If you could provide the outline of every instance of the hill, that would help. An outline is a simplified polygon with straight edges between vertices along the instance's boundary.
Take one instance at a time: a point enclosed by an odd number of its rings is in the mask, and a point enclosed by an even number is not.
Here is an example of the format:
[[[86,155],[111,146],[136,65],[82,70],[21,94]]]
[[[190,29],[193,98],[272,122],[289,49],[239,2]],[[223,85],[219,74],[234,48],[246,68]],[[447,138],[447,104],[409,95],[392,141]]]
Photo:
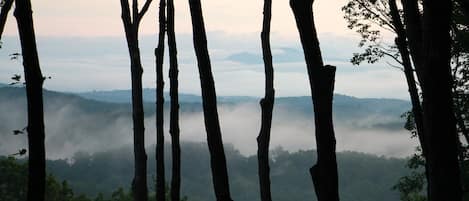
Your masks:
[[[48,170],[59,178],[67,180],[73,189],[77,192],[93,196],[100,192],[108,195],[119,187],[129,188],[131,183],[133,168],[133,159],[131,146],[94,154],[78,153],[71,160],[53,160],[47,162]],[[398,193],[390,189],[396,183],[399,177],[408,173],[404,166],[405,160],[401,159],[387,158],[353,152],[344,152],[337,155],[338,160],[340,181],[339,187],[342,200],[349,201],[355,200],[366,201],[399,201]],[[272,151],[271,171],[273,199],[280,201],[305,200],[316,200],[311,180],[308,174],[308,169],[316,159],[315,152],[311,150],[291,153],[281,149]],[[202,143],[182,143],[182,195],[187,195],[190,201],[214,201],[210,172],[208,152],[206,144]],[[226,149],[231,189],[234,200],[240,200],[255,201],[259,200],[257,178],[257,158],[253,156],[243,156],[230,145]],[[149,162],[148,160],[150,189],[154,190],[154,177],[155,173],[154,146],[148,148]],[[170,147],[166,145],[166,178],[170,179]]]
[[[108,150],[132,143],[131,107],[130,103],[117,103],[93,100],[84,98],[75,94],[44,90],[45,107],[46,143],[49,158],[69,158],[76,152],[85,150],[91,152]],[[334,120],[338,143],[337,150],[350,150],[390,156],[406,156],[413,151],[413,145],[403,127],[404,120],[399,116],[410,108],[409,102],[389,99],[362,99],[336,94],[334,102]],[[296,151],[300,149],[310,149],[314,147],[314,128],[311,101],[309,97],[290,97],[286,98],[278,98],[274,110],[272,134],[272,147],[281,146],[290,151]],[[256,150],[255,139],[259,131],[260,117],[260,109],[257,98],[249,97],[223,97],[218,106],[224,141],[233,144],[243,154],[247,155],[254,154]],[[1,87],[0,92],[0,138],[0,154],[10,154],[27,145],[25,136],[12,136],[12,130],[23,129],[26,125],[26,104],[24,88],[18,87]],[[193,95],[186,95],[190,100],[181,99],[181,140],[201,142],[205,141],[205,134],[201,103],[192,100],[201,98]],[[147,145],[153,144],[155,140],[155,126],[154,122],[155,104],[146,101],[145,106],[146,133]],[[169,104],[165,104],[166,112],[165,129],[167,132]],[[363,141],[375,142],[363,144]],[[101,146],[105,142],[108,146]]]

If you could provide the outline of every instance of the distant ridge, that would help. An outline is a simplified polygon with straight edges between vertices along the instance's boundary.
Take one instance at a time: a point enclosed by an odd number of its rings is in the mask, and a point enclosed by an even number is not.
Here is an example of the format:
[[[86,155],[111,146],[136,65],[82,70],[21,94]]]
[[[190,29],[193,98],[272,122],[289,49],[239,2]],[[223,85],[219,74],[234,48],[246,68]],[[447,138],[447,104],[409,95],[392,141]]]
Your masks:
[[[409,101],[395,99],[357,98],[345,95],[335,94],[333,107],[334,119],[339,123],[356,127],[373,128],[390,129],[394,130],[403,128],[404,121],[400,116],[411,109],[411,105]],[[46,109],[57,110],[66,105],[74,105],[84,111],[91,113],[107,113],[112,111],[114,113],[128,114],[131,112],[130,101],[130,90],[99,91],[82,93],[67,93],[44,90],[45,106]],[[283,114],[290,114],[298,118],[313,118],[312,102],[310,96],[298,96],[296,97],[281,97],[277,98],[274,106],[274,110]],[[261,99],[257,97],[239,96],[222,96],[218,98],[219,100],[219,107],[234,107],[242,105],[248,105],[254,110],[259,109],[258,101]],[[202,105],[200,96],[189,94],[181,94],[180,98],[181,112],[186,112],[193,113],[202,111]],[[0,87],[0,100],[14,100],[20,103],[25,102],[25,91],[19,87],[9,87],[3,84]],[[144,89],[145,109],[145,115],[151,115],[155,113],[154,90],[150,89]],[[169,109],[169,97],[166,92],[166,101],[165,108]]]
[[[76,95],[80,96],[87,99],[102,101],[106,102],[123,103],[130,103],[131,97],[131,90],[106,90],[102,91],[95,91],[76,93]],[[335,94],[333,99],[337,99],[341,101],[361,100],[369,102],[378,101],[392,101],[396,103],[411,103],[408,101],[399,99],[387,98],[359,98],[352,96],[340,94]],[[219,96],[217,100],[226,103],[251,102],[260,100],[260,97],[248,96]],[[180,101],[188,103],[201,103],[202,99],[201,99],[200,95],[197,95],[185,93],[181,93],[179,96]],[[143,96],[144,102],[148,102],[155,103],[155,89],[145,88],[143,91]],[[277,100],[285,101],[303,99],[310,99],[310,96],[292,96],[290,97],[276,97]],[[164,92],[165,100],[170,100],[169,92]]]

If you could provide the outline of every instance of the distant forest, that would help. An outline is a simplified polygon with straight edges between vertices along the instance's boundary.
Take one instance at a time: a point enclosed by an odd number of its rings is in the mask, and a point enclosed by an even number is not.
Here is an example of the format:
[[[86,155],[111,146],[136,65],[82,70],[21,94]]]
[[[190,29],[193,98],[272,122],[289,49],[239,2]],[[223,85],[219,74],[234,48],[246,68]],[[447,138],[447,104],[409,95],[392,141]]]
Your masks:
[[[47,171],[54,176],[59,184],[64,179],[77,197],[82,193],[92,200],[102,192],[104,198],[111,198],[112,194],[121,187],[127,193],[130,189],[132,162],[131,146],[119,149],[95,154],[78,153],[69,160],[47,160]],[[344,200],[355,200],[372,201],[377,200],[390,201],[399,200],[399,192],[391,188],[397,183],[399,177],[409,174],[411,170],[405,169],[406,159],[387,158],[352,152],[338,153],[339,176],[342,178],[339,183],[339,189]],[[274,196],[281,201],[302,200],[314,197],[314,192],[310,190],[312,186],[305,170],[315,159],[314,150],[291,153],[279,148],[271,151],[272,191]],[[189,201],[213,201],[213,190],[206,187],[212,185],[210,178],[209,156],[205,143],[182,143],[181,146],[183,150],[181,159],[183,160],[181,194],[187,197]],[[247,157],[240,154],[231,146],[226,146],[225,150],[227,157],[234,199],[239,200],[260,200],[257,194],[258,188],[256,177],[256,156]],[[10,175],[5,177],[0,177],[5,182],[10,182],[15,178],[25,183],[26,175]],[[154,174],[149,174],[149,190],[154,193]],[[166,168],[170,169],[170,148],[166,147]],[[155,172],[155,159],[149,161],[149,172]],[[4,157],[0,166],[0,170],[7,169]],[[17,160],[16,163],[23,164],[25,160]],[[172,172],[166,172],[166,176],[170,176]],[[154,151],[154,145],[149,149]],[[155,154],[151,150],[148,154]],[[26,200],[23,196],[20,200]]]

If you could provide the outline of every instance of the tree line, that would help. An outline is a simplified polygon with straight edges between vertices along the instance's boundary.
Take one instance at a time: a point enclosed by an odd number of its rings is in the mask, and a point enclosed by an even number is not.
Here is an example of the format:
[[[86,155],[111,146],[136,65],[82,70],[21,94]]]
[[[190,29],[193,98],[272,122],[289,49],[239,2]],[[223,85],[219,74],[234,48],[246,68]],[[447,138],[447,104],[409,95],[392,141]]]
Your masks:
[[[425,164],[428,197],[430,201],[462,200],[463,191],[460,177],[461,145],[459,133],[463,133],[467,140],[467,116],[462,106],[467,106],[467,86],[464,82],[455,87],[455,76],[467,78],[468,61],[467,42],[457,38],[468,31],[468,0],[401,0],[399,5],[396,0],[352,0],[344,8],[349,27],[357,28],[363,39],[361,45],[368,41],[373,43],[364,54],[358,54],[351,62],[359,62],[366,60],[372,62],[385,55],[391,56],[403,66],[413,107],[411,116],[419,139]],[[324,64],[314,21],[313,0],[290,0],[290,6],[294,15],[304,54],[313,104],[315,131],[318,158],[316,164],[309,169],[318,201],[339,201],[339,195],[334,126],[332,120],[332,106],[336,67]],[[14,2],[19,35],[21,43],[28,108],[28,124],[26,128],[28,136],[28,180],[27,201],[44,200],[46,175],[45,171],[44,120],[42,86],[45,79],[41,72],[37,50],[30,0],[3,0],[0,15],[0,37],[8,14]],[[156,158],[157,163],[156,178],[156,200],[164,201],[166,193],[164,171],[163,88],[163,65],[165,34],[167,34],[170,60],[170,92],[171,96],[170,127],[173,159],[171,185],[171,201],[180,201],[180,161],[177,51],[174,26],[174,4],[172,0],[159,0],[159,28],[158,43],[155,49],[156,77],[156,119],[157,135]],[[199,73],[204,117],[215,196],[218,201],[231,201],[228,173],[217,109],[216,91],[213,77],[201,4],[200,0],[189,0],[194,45]],[[132,182],[132,196],[135,201],[148,201],[147,175],[147,156],[145,152],[143,100],[142,95],[142,66],[138,39],[139,25],[151,5],[152,0],[146,0],[140,9],[137,0],[120,0],[122,19],[130,57],[134,151],[134,178]],[[258,137],[258,148],[259,180],[262,201],[271,201],[268,156],[270,133],[275,94],[273,84],[274,74],[270,44],[271,0],[265,0],[261,37],[266,78],[265,97],[261,100],[262,114],[261,130]],[[377,43],[379,31],[369,29],[373,22],[396,33],[394,52],[389,52]],[[454,54],[461,65],[456,72],[452,67]],[[463,22],[455,22],[455,9],[462,15]],[[455,94],[464,96],[455,102]]]

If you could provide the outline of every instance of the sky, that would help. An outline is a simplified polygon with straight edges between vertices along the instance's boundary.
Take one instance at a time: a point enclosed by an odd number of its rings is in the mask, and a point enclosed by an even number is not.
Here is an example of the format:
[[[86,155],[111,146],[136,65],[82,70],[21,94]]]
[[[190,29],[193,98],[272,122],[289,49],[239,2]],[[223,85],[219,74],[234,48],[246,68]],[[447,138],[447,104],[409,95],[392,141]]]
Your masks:
[[[120,13],[120,5],[118,0],[76,1],[43,0],[33,2],[34,18],[38,47],[43,74],[53,78],[45,82],[45,88],[53,90],[77,92],[96,90],[130,89],[130,72],[128,55]],[[218,95],[235,95],[262,96],[264,79],[260,40],[259,36],[262,23],[262,14],[263,0],[240,0],[236,1],[220,0],[206,0],[202,2],[206,28],[208,33],[208,45]],[[345,4],[345,0],[330,1],[318,0],[314,4],[315,19],[325,63],[337,66],[337,71],[335,92],[360,97],[368,97],[408,99],[403,73],[388,66],[386,62],[371,65],[353,66],[349,61],[353,53],[361,50],[357,46],[359,39],[357,34],[347,28],[340,8]],[[294,96],[310,94],[303,55],[294,19],[287,0],[278,0],[273,2],[273,10],[271,39],[275,72],[275,85],[278,96]],[[177,43],[180,66],[180,92],[200,94],[200,87],[195,55],[192,46],[191,24],[188,1],[175,1]],[[155,85],[154,61],[153,50],[156,46],[157,36],[157,15],[158,1],[154,0],[149,11],[143,19],[140,34],[140,41],[144,71],[143,86],[152,89]],[[9,83],[11,75],[22,72],[21,61],[11,61],[8,55],[20,51],[14,17],[10,14],[3,41],[3,47],[0,51],[0,82]],[[167,77],[168,61],[165,60],[165,72]],[[140,7],[145,2],[140,0]]]

